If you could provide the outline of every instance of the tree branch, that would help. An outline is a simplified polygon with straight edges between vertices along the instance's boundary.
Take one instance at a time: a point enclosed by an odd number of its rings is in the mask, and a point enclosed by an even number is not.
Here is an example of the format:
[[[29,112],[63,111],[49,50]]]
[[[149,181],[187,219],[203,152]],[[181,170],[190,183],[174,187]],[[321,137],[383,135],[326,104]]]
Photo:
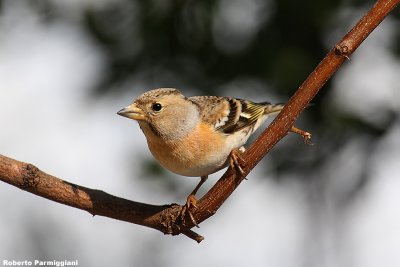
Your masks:
[[[159,206],[136,202],[117,197],[104,192],[69,183],[56,177],[52,176],[41,171],[36,167],[30,164],[17,161],[0,155],[0,180],[37,195],[72,207],[84,210],[94,215],[100,215],[149,227],[156,229],[166,234],[176,235],[182,233],[198,242],[202,241],[203,237],[190,230],[194,225],[189,217],[180,218],[182,206],[175,204]],[[378,0],[374,6],[343,38],[327,55],[299,88],[278,116],[242,156],[246,163],[242,167],[246,176],[272,148],[277,142],[285,136],[301,112],[313,98],[326,82],[337,70],[342,64],[389,13],[399,4],[400,0]],[[245,177],[235,177],[234,172],[229,168],[226,172],[208,192],[198,201],[197,207],[190,211],[199,224],[214,214]]]
[[[285,106],[284,108],[269,126],[258,138],[244,154],[243,157],[247,163],[242,168],[246,176],[273,147],[278,141],[284,137],[291,128],[299,115],[310,102],[322,87],[339,68],[342,64],[359,46],[367,37],[394,8],[399,4],[400,0],[378,0],[370,11],[362,18],[357,23],[334,47],[319,64],[298,89]],[[198,208],[193,212],[195,220],[199,223],[212,216],[227,198],[232,194],[236,187],[240,184],[244,177],[236,179],[231,170],[228,170],[208,192],[198,202]]]

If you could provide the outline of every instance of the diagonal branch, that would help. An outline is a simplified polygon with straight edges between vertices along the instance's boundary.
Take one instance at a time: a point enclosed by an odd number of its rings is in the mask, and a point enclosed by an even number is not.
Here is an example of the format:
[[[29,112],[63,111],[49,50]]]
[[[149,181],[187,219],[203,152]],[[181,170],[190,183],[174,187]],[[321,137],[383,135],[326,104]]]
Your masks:
[[[192,220],[187,216],[181,220],[180,215],[182,207],[176,204],[157,206],[131,201],[108,194],[104,192],[69,183],[56,177],[52,176],[41,171],[36,167],[30,164],[17,161],[4,156],[0,155],[0,180],[37,195],[66,205],[87,211],[94,215],[100,215],[149,227],[156,229],[166,234],[176,235],[182,233],[200,243],[204,238],[190,229],[194,226]],[[246,163],[242,168],[246,176],[272,148],[277,142],[285,136],[301,112],[313,98],[326,82],[337,70],[342,64],[391,11],[399,4],[400,0],[378,0],[374,6],[343,38],[327,55],[299,88],[278,116],[243,155]],[[207,193],[198,201],[197,206],[191,212],[195,219],[199,223],[212,216],[232,193],[244,178],[235,176],[231,169],[227,171]]]
[[[358,22],[334,47],[319,64],[303,83],[275,119],[263,133],[258,138],[244,154],[243,157],[248,164],[242,167],[246,176],[272,148],[277,142],[285,136],[301,112],[310,102],[322,87],[329,79],[369,35],[392,10],[399,4],[400,0],[378,0],[372,9],[362,18]],[[193,212],[195,220],[199,223],[212,216],[225,200],[229,197],[244,178],[240,178],[236,179],[229,170],[228,170],[212,188],[198,202],[198,208]]]

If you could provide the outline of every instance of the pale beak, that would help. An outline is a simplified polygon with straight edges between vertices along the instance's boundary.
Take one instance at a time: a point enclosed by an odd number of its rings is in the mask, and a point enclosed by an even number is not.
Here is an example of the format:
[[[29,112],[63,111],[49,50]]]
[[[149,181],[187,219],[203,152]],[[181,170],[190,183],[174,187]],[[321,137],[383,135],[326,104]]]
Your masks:
[[[143,120],[145,119],[145,115],[142,109],[138,108],[135,103],[132,104],[124,108],[117,112],[117,114],[131,119],[138,120]]]

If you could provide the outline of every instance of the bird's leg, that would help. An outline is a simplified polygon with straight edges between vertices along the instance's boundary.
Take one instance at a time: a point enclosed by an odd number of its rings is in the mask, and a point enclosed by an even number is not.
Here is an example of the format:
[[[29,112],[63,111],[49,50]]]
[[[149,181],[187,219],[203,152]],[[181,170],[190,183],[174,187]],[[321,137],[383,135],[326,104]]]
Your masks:
[[[202,176],[200,181],[194,189],[189,195],[187,198],[186,204],[183,207],[181,213],[181,219],[183,220],[184,217],[187,211],[193,224],[197,227],[199,227],[194,217],[190,211],[190,209],[192,206],[196,208],[197,200],[195,196],[195,195],[199,189],[207,179],[209,177],[207,176]]]
[[[292,128],[288,131],[290,131],[297,134],[301,135],[303,137],[305,144],[312,145],[311,138],[311,133],[305,131],[298,128],[294,126],[292,126]]]
[[[233,149],[230,153],[229,158],[229,162],[231,169],[235,171],[236,175],[238,173],[240,173],[241,177],[244,177],[245,180],[245,174],[242,168],[242,167],[245,163],[245,160],[243,159],[241,154],[245,151],[245,148],[243,146],[238,149]]]
[[[202,176],[200,181],[194,189],[189,195],[187,198],[186,206],[187,205],[189,207],[193,206],[196,207],[197,200],[195,196],[197,192],[206,180],[207,180],[208,176]]]

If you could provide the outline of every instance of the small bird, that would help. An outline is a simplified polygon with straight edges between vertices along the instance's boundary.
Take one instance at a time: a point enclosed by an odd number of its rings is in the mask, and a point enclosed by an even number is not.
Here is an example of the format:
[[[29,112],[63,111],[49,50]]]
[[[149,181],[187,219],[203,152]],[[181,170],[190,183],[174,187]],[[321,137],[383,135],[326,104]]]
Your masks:
[[[240,166],[243,161],[240,157],[243,146],[255,130],[271,115],[278,114],[285,106],[281,104],[272,104],[268,102],[256,103],[246,100],[228,97],[210,96],[201,96],[185,97],[179,90],[172,88],[158,88],[146,92],[141,95],[130,105],[120,110],[117,114],[137,121],[147,140],[148,146],[152,154],[161,165],[174,173],[191,177],[201,177],[200,182],[187,198],[185,209],[189,210],[190,206],[196,206],[195,194],[209,175],[225,167],[229,164],[243,174]],[[192,221],[197,225],[192,216],[189,211]]]

